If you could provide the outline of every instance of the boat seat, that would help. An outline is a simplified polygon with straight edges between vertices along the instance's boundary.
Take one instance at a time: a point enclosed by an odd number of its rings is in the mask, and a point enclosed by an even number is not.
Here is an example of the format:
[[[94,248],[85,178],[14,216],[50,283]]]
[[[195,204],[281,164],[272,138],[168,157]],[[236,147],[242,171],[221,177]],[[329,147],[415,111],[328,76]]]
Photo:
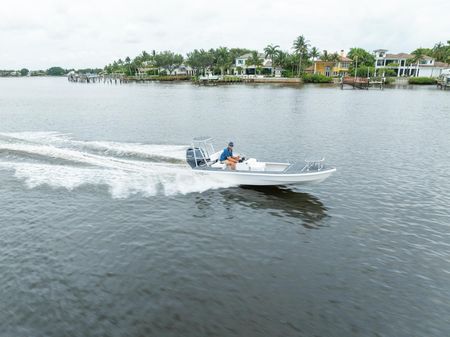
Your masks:
[[[212,168],[219,168],[224,169],[226,168],[226,164],[224,163],[220,163],[222,162],[218,161],[211,165]]]
[[[218,161],[221,154],[221,151],[217,151],[219,152],[216,152],[210,155],[210,160],[211,162],[215,162]]]

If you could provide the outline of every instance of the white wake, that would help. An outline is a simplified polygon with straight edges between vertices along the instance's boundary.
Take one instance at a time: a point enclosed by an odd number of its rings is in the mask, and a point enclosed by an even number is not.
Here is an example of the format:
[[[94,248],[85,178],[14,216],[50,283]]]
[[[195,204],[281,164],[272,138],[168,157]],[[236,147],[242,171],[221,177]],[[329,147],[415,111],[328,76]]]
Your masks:
[[[221,181],[216,178],[194,173],[184,162],[186,146],[178,145],[166,145],[97,141],[84,141],[73,139],[70,135],[53,132],[23,132],[19,133],[0,133],[0,170],[9,170],[14,172],[14,176],[25,182],[26,186],[30,188],[46,185],[55,188],[64,188],[68,190],[73,190],[84,185],[105,185],[114,198],[125,198],[134,194],[149,196],[160,194],[167,195],[184,194],[231,186],[225,181]]]

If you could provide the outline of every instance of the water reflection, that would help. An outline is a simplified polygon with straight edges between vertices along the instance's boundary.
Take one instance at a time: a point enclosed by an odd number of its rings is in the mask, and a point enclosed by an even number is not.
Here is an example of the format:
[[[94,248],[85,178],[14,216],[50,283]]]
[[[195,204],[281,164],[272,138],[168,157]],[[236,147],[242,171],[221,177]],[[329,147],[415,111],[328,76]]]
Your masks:
[[[215,191],[225,200],[225,206],[235,204],[257,210],[263,210],[274,216],[297,222],[300,220],[302,225],[307,228],[312,228],[316,229],[324,225],[324,219],[328,218],[326,206],[316,197],[310,194],[292,190],[288,188],[272,187],[240,186],[242,187]],[[197,207],[204,208],[207,201],[203,200],[197,200]]]

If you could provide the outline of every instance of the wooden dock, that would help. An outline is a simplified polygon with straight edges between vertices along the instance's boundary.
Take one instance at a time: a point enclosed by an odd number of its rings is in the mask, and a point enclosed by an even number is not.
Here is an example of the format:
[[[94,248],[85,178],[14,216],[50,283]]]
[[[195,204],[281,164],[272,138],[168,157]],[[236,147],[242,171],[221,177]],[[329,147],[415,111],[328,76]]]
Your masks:
[[[299,84],[303,81],[299,78],[270,77],[265,77],[243,76],[212,76],[210,77],[201,77],[195,81],[197,84],[208,85],[232,84],[235,83],[263,83],[286,84]]]
[[[124,82],[124,77],[125,76],[116,74],[108,75],[86,74],[80,74],[72,73],[67,76],[69,82],[90,83],[99,83],[103,82],[104,83],[119,84]]]
[[[369,79],[367,78],[357,77],[353,77],[347,76],[349,77],[342,77],[341,82],[341,87],[342,91],[347,85],[353,89],[363,89],[368,90],[369,86]]]
[[[370,78],[358,77],[353,77],[347,76],[349,77],[343,77],[340,82],[340,86],[342,90],[346,87],[350,87],[353,89],[360,89],[367,90],[370,88],[377,88],[381,90],[383,90],[385,82],[382,78],[382,80],[370,80]]]

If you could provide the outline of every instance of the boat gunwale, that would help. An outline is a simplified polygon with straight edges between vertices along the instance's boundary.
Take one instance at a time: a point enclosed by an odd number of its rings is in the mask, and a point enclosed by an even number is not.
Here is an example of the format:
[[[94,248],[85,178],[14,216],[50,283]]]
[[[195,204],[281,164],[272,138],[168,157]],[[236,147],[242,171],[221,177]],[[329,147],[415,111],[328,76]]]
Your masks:
[[[247,171],[229,170],[225,170],[221,168],[202,167],[198,167],[193,169],[194,171],[199,172],[218,172],[227,174],[252,175],[261,175],[278,177],[281,176],[288,177],[311,176],[320,175],[326,173],[331,173],[336,172],[336,167],[331,167],[318,171],[307,171],[295,173],[274,172],[258,171]]]

